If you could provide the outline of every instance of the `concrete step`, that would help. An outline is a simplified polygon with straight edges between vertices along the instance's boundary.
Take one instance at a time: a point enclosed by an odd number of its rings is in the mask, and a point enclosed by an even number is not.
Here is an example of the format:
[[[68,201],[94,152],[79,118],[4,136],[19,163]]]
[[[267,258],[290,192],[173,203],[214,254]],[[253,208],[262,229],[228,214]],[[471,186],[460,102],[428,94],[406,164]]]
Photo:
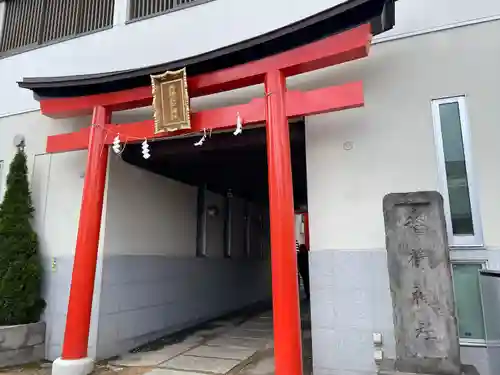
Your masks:
[[[417,373],[413,373],[394,371],[380,370],[378,373],[378,375],[436,375],[434,374],[429,374]]]
[[[414,373],[402,372],[391,370],[379,370],[378,375],[435,375],[437,374],[418,373]],[[474,366],[468,365],[462,365],[462,375],[480,375],[479,373]]]

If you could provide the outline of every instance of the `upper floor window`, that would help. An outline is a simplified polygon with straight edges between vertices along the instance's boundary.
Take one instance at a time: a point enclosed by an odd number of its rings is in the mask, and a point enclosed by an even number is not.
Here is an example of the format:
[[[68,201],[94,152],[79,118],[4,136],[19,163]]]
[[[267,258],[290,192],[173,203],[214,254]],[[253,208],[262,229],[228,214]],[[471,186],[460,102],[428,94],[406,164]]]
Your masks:
[[[438,160],[438,166],[440,170],[441,186],[441,192],[444,198],[450,246],[483,246],[481,222],[472,177],[471,151],[468,118],[465,103],[465,97],[461,96],[446,99],[434,100],[432,104]]]
[[[134,20],[167,12],[181,9],[190,6],[201,4],[211,0],[130,0],[130,20]]]
[[[11,0],[4,3],[4,16],[0,42],[0,53],[38,46],[57,40],[83,34],[112,26],[113,22],[114,0]]]

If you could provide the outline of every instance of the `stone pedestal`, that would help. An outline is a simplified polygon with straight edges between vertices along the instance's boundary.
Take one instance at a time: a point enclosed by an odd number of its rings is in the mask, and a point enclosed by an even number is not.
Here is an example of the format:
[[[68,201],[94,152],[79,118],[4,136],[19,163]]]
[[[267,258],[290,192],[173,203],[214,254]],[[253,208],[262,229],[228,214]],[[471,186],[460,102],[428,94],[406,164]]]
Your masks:
[[[44,343],[45,337],[45,322],[41,322],[32,324],[9,326],[0,326],[0,367],[16,366],[39,361],[44,359],[45,355],[45,347]]]

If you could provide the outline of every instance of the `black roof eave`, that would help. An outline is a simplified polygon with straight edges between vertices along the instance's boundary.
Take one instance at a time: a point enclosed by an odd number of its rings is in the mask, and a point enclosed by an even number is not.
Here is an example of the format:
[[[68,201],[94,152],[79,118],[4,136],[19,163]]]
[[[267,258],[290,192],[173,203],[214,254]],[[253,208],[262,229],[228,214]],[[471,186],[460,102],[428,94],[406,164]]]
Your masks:
[[[106,93],[150,85],[150,75],[185,67],[190,75],[196,75],[210,72],[257,60],[307,44],[371,21],[373,34],[377,35],[392,28],[395,21],[394,0],[350,0],[339,5],[269,33],[206,53],[175,61],[136,69],[95,74],[54,77],[26,77],[18,83],[19,87],[32,90],[37,99],[46,98],[72,97]]]

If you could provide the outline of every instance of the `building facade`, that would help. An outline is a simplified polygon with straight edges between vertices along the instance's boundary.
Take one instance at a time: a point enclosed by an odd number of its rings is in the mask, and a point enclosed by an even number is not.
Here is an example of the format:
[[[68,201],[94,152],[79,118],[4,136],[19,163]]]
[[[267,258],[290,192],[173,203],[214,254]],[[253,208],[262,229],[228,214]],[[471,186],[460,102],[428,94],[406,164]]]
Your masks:
[[[364,81],[365,107],[305,118],[313,348],[315,374],[375,374],[373,333],[382,333],[386,357],[395,357],[392,310],[386,261],[382,199],[387,193],[429,190],[439,190],[445,199],[463,363],[474,364],[481,374],[490,375],[478,274],[480,268],[500,269],[500,202],[496,197],[500,184],[497,169],[500,108],[495,93],[500,83],[500,3],[493,0],[464,1],[448,0],[403,0],[396,2],[396,26],[374,38],[367,58],[289,78],[288,89],[304,90],[360,80]],[[133,69],[197,55],[272,31],[332,7],[332,1],[181,1],[171,9],[162,9],[159,1],[129,0],[84,1],[85,6],[72,8],[73,2],[61,2],[60,7],[46,8],[43,1],[0,1],[0,192],[4,189],[8,166],[15,152],[13,138],[19,134],[25,136],[36,212],[35,222],[45,263],[47,308],[44,318],[47,323],[46,356],[52,361],[61,355],[85,170],[86,151],[46,154],[47,135],[73,132],[89,125],[90,116],[57,120],[43,116],[30,91],[19,88],[16,82],[26,77],[67,76]],[[223,214],[206,218],[205,257],[196,257],[199,189],[134,167],[111,155],[109,161],[88,354],[95,358],[107,358],[169,332],[270,297],[269,259],[245,235],[248,217],[265,217],[268,209],[236,198],[232,219],[232,262],[225,257]],[[193,100],[193,108],[200,110],[247,102],[263,93],[261,85]],[[227,197],[207,192],[204,205],[222,207]],[[117,113],[112,122],[134,122],[144,113]],[[61,16],[67,20],[54,27],[47,21]],[[252,233],[267,239],[267,231],[256,229]],[[181,29],[183,42],[164,35],[176,35]],[[30,34],[22,27],[38,25]],[[200,275],[198,283],[192,282],[192,274]],[[14,22],[18,14],[27,22]],[[217,292],[229,285],[223,296]],[[163,301],[157,298],[167,289]]]

